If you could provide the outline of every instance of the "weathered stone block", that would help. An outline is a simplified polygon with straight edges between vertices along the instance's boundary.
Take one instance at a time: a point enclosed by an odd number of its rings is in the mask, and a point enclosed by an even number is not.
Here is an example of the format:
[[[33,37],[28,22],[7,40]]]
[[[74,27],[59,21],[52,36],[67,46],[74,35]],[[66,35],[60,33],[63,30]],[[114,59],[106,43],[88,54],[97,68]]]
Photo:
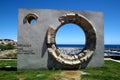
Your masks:
[[[102,12],[84,11],[76,11],[70,10],[72,11],[62,10],[56,10],[38,9],[21,9],[19,10],[18,37],[18,53],[17,66],[18,70],[25,69],[74,69],[90,67],[99,67],[103,66],[104,62],[104,43],[103,20],[103,14]],[[84,49],[77,55],[69,56],[65,54],[62,57],[62,53],[58,50],[57,49],[55,41],[55,36],[57,29],[63,25],[69,23],[73,23],[78,25],[82,28],[85,33],[86,37],[86,44]],[[34,21],[35,19],[35,23],[31,23],[33,19]],[[51,26],[52,24],[52,28]]]

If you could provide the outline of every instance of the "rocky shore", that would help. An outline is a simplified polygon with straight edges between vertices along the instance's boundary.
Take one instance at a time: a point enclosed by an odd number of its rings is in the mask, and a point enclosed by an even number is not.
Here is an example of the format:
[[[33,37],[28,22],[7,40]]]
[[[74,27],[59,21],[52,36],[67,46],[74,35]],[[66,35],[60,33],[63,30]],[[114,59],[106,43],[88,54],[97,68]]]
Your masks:
[[[78,48],[60,48],[58,49],[62,52],[61,53],[69,55],[79,54],[80,53],[82,49]]]

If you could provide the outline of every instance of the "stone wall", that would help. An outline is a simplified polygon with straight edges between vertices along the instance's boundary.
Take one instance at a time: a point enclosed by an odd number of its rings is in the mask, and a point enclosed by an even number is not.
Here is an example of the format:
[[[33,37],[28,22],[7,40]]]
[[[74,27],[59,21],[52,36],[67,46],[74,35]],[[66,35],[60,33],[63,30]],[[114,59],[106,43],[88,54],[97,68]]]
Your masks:
[[[104,62],[104,43],[103,20],[103,14],[102,12],[84,11],[77,11],[57,10],[37,9],[21,9],[19,10],[18,37],[18,58],[17,63],[18,63],[17,67],[19,70],[24,69],[76,69],[90,67],[99,67],[103,66]],[[85,33],[86,39],[86,44],[83,50],[77,55],[75,55],[71,56],[62,54],[58,48],[56,47],[55,36],[55,35],[57,31],[62,25],[69,23],[73,23],[78,25],[81,26],[81,27]],[[32,20],[36,21],[33,23],[31,23]]]

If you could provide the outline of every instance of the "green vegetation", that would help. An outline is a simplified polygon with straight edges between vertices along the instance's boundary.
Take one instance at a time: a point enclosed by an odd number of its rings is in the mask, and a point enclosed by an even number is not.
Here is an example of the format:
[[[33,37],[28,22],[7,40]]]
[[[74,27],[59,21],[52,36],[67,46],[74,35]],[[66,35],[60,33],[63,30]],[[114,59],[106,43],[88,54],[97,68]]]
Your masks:
[[[120,69],[120,63],[115,62],[111,61],[105,61],[104,67],[91,69],[83,69],[81,70],[86,72],[90,74],[88,75],[86,75],[82,76],[82,80],[120,80],[120,71],[119,73]]]
[[[17,65],[17,61],[15,60],[0,60],[0,68],[7,66],[16,66]],[[0,72],[1,72],[1,71],[0,70]],[[1,79],[0,78],[0,80],[1,80]]]
[[[1,69],[5,66],[16,66],[17,62],[16,64],[16,60],[0,60],[0,80],[53,80],[54,74],[60,72],[60,70],[49,70],[51,71],[47,70],[28,70],[14,71],[7,71],[3,69]],[[52,76],[50,75],[53,75],[53,76]]]
[[[11,44],[4,45],[0,44],[0,49],[1,51],[6,50],[16,49],[16,47]]]
[[[16,66],[16,60],[0,60],[0,80],[54,80],[55,76],[55,74],[57,74],[63,71],[61,70],[30,70],[14,71],[7,71],[3,69],[2,68],[2,67],[7,66]],[[120,63],[115,62],[111,61],[105,61],[105,63],[104,67],[99,68],[87,69],[83,69],[79,71],[83,71],[89,73],[89,75],[84,75],[80,76],[82,77],[82,80],[120,80]]]

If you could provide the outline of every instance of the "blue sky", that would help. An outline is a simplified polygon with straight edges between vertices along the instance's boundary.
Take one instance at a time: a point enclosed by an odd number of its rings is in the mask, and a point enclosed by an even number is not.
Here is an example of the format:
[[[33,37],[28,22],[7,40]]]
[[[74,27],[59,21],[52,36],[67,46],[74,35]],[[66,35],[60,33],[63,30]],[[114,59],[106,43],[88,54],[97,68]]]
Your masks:
[[[66,24],[60,27],[57,32],[56,34],[56,38],[55,39],[57,44],[85,44],[85,40],[86,42],[84,31],[83,32],[82,28],[79,28],[81,27],[75,24],[69,23],[70,24]]]
[[[62,9],[69,10],[87,10],[96,11],[100,11],[104,12],[104,40],[105,44],[120,44],[120,36],[119,38],[120,32],[120,7],[119,9],[120,4],[120,0],[0,0],[0,38],[11,38],[9,39],[17,40],[17,36],[18,18],[18,9],[21,8],[26,8],[43,9],[57,9],[64,10]]]

